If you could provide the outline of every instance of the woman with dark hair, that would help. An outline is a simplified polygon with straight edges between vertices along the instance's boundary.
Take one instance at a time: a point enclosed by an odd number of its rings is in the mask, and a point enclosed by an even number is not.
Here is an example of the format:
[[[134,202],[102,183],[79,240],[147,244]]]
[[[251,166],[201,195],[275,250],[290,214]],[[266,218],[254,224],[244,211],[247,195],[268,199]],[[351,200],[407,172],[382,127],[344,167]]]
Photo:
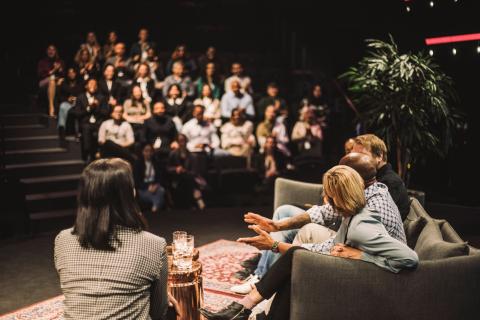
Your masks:
[[[118,41],[118,36],[116,32],[114,31],[110,31],[108,34],[107,40],[103,47],[103,59],[105,60],[113,56],[114,56],[114,47]]]
[[[85,81],[91,78],[96,78],[99,71],[99,66],[87,48],[81,48],[77,53],[74,60],[77,68],[79,71],[80,77]]]
[[[135,77],[133,83],[141,87],[143,97],[150,103],[151,103],[154,97],[155,91],[155,83],[151,76],[150,66],[146,63],[139,63],[138,66]]]
[[[172,119],[176,125],[177,131],[181,131],[183,124],[188,121],[191,117],[192,106],[185,98],[182,92],[181,86],[178,84],[172,84],[168,89],[164,102],[166,109],[166,114],[172,117]]]
[[[125,100],[124,105],[124,111],[123,118],[131,124],[135,132],[135,140],[139,142],[145,141],[145,138],[143,125],[144,121],[151,117],[151,111],[150,104],[148,100],[144,99],[142,91],[139,85],[136,84],[132,87],[130,99]]]
[[[62,82],[60,86],[59,95],[59,101],[60,103],[58,115],[58,126],[60,138],[64,139],[68,115],[70,111],[74,105],[77,97],[83,92],[83,83],[78,79],[78,75],[76,69],[70,66],[67,71],[67,76]]]
[[[54,257],[56,269],[59,275],[62,291],[65,297],[64,306],[64,315],[66,319],[165,319],[169,300],[176,304],[167,293],[168,266],[165,239],[145,231],[146,224],[135,202],[134,181],[130,165],[125,161],[118,158],[96,160],[85,168],[80,179],[77,215],[74,227],[60,232],[55,239]]]
[[[48,115],[52,117],[55,115],[54,105],[55,99],[56,89],[59,81],[63,78],[65,66],[64,61],[60,59],[57,48],[52,44],[47,47],[46,52],[46,56],[38,62],[37,68],[37,72],[39,80],[39,86],[40,90],[45,91],[48,99]]]
[[[216,66],[214,62],[209,62],[206,66],[199,78],[196,81],[196,91],[199,98],[201,98],[203,87],[208,84],[212,92],[211,93],[213,99],[221,99],[221,80],[216,72]]]

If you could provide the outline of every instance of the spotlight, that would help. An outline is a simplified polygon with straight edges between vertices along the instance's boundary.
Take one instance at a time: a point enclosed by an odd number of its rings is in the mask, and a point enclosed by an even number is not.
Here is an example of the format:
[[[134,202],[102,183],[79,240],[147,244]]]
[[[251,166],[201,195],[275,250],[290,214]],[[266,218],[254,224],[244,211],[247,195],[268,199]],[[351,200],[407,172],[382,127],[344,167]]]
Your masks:
[[[452,53],[454,56],[458,53],[457,52],[456,48],[452,48]]]
[[[434,5],[434,1],[430,1],[430,4],[429,2],[430,7],[432,7],[433,9]]]
[[[408,12],[412,11],[411,10],[410,6],[406,6],[406,11]]]
[[[476,49],[477,53],[479,53],[480,55],[480,45],[476,47],[478,48]]]
[[[434,52],[431,48],[429,51],[429,55],[432,56],[434,55]]]

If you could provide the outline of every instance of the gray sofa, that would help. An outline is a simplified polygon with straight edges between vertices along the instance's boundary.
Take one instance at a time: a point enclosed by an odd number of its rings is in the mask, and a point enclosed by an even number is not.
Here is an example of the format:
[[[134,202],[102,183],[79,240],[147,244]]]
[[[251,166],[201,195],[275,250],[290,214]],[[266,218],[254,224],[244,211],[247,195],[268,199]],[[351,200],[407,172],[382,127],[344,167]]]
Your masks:
[[[435,220],[428,215],[417,199],[413,198],[409,215],[404,223],[410,246],[414,247],[421,260],[416,270],[405,270],[395,274],[383,270],[372,264],[361,261],[339,258],[298,250],[294,255],[292,276],[290,320],[338,319],[480,319],[480,257],[479,250],[466,244],[445,220]],[[275,184],[274,209],[283,204],[317,204],[323,187],[319,184],[305,183],[279,178]],[[434,239],[435,230],[440,230],[442,240]],[[436,258],[445,254],[451,257],[445,258]]]

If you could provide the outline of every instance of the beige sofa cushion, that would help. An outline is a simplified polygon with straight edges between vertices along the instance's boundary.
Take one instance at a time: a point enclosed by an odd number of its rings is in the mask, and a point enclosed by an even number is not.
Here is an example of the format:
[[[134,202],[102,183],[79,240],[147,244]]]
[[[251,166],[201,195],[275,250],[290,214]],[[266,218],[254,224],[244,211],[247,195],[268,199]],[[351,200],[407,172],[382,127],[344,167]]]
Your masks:
[[[469,248],[467,242],[453,243],[444,241],[439,225],[434,221],[430,219],[427,223],[420,234],[415,245],[415,250],[420,260],[433,260],[446,258],[467,255],[469,254]]]

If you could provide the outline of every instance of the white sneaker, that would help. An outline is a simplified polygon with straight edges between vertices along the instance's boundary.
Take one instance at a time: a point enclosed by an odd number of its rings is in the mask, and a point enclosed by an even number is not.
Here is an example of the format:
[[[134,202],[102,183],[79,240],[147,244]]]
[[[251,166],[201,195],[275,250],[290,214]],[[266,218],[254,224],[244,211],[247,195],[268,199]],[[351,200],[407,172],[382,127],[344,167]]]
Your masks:
[[[230,290],[233,292],[240,294],[247,294],[253,289],[253,285],[259,282],[260,280],[257,275],[250,275],[249,277],[245,279],[244,283],[237,285],[231,287]]]

